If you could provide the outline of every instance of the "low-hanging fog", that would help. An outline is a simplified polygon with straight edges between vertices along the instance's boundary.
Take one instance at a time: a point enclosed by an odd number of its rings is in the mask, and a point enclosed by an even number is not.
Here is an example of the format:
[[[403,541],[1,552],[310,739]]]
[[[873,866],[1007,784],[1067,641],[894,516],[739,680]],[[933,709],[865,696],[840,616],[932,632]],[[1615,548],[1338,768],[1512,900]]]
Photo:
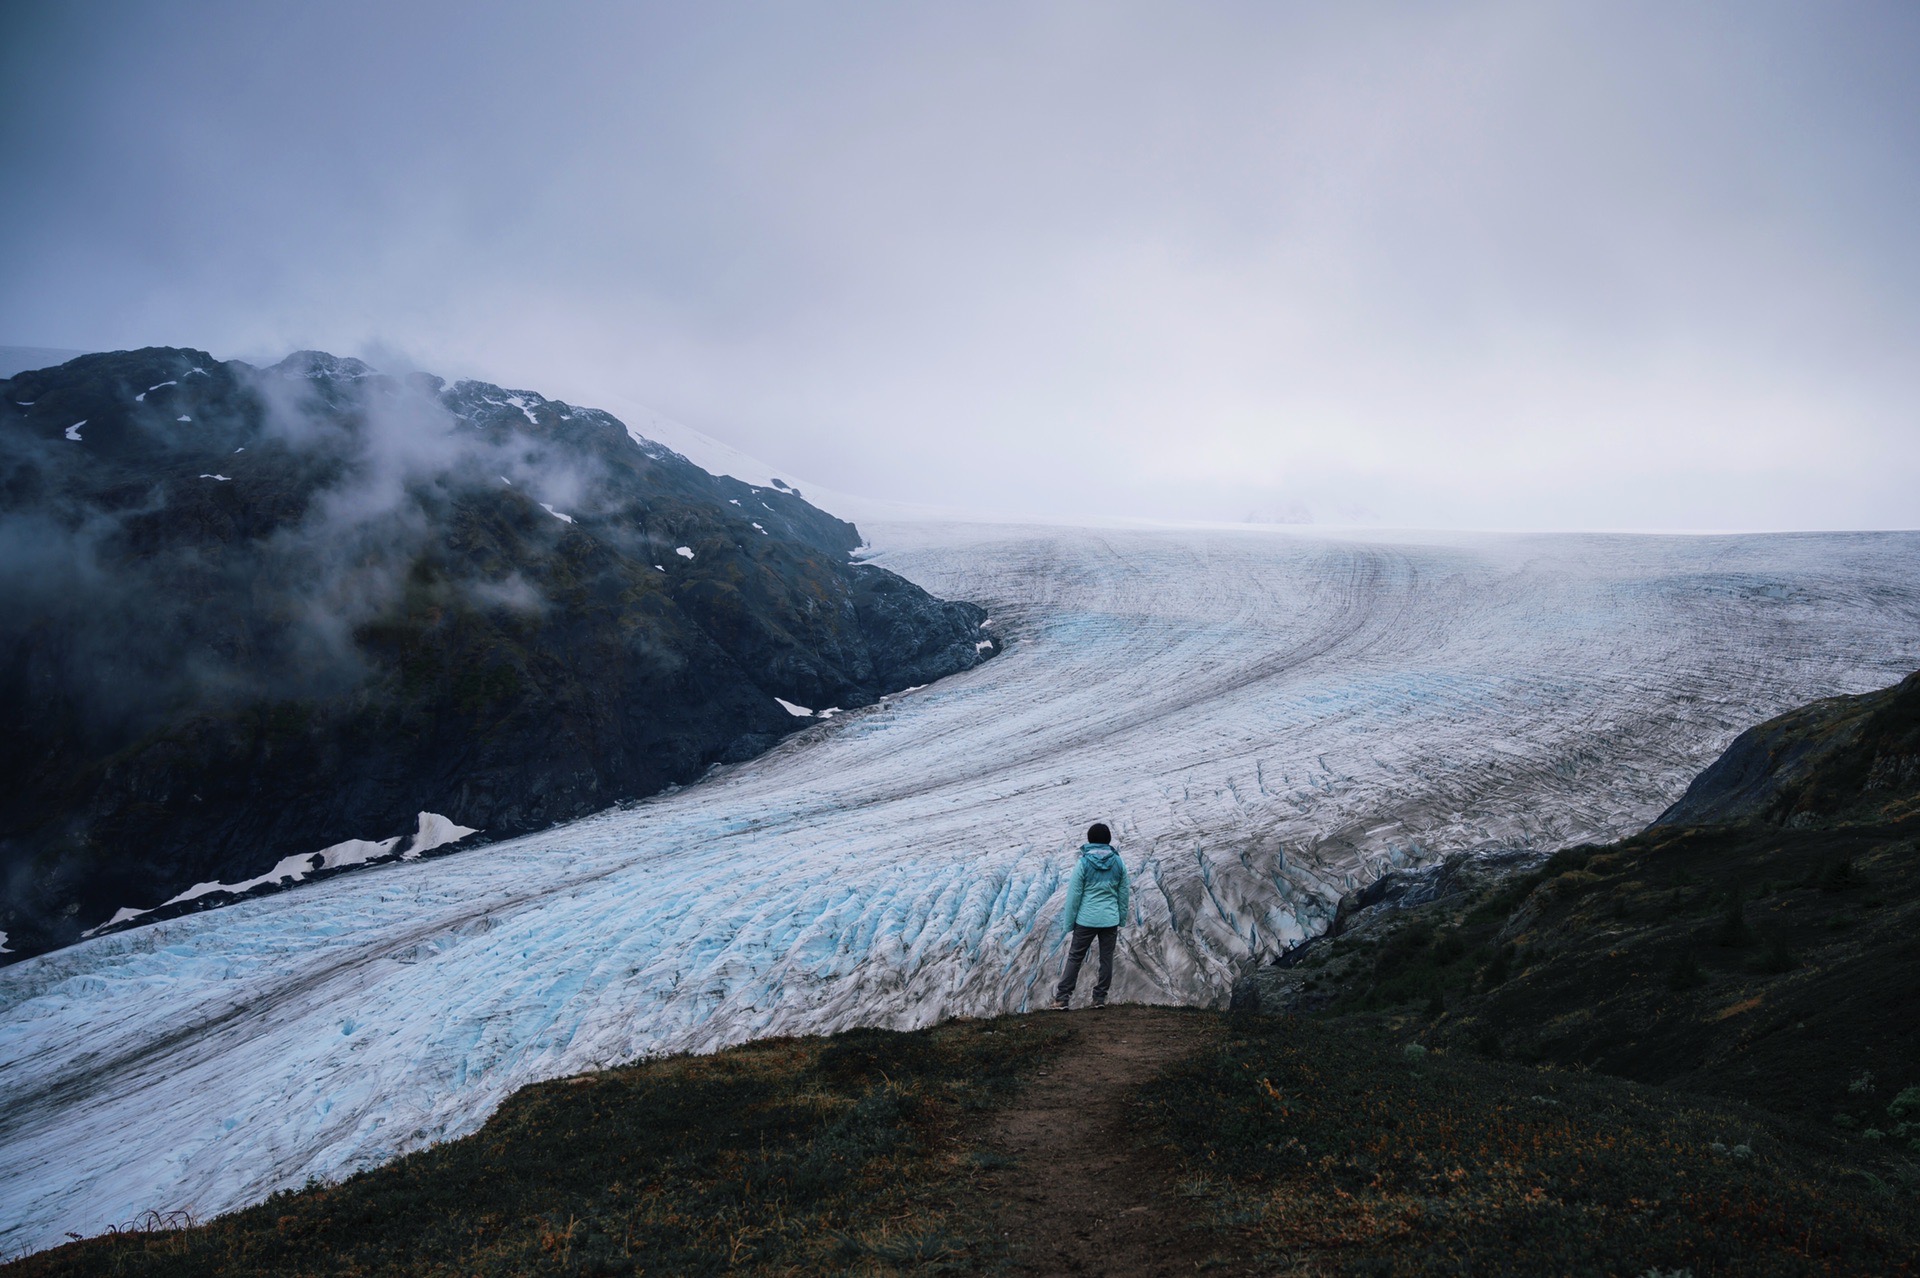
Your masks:
[[[266,5],[187,2],[11,6],[0,20],[1,342],[88,350],[176,343],[259,360],[309,346],[521,386],[588,404],[640,401],[830,490],[936,505],[1017,513],[1512,527],[1707,528],[1913,527],[1920,522],[1920,253],[1909,227],[1920,196],[1920,11],[1909,4],[933,5]]]
[[[465,491],[507,485],[530,498],[586,513],[605,500],[606,479],[590,453],[561,450],[535,438],[474,428],[440,399],[438,378],[362,376],[363,367],[347,361],[333,381],[310,380],[307,353],[267,371],[232,363],[188,385],[202,393],[189,405],[201,450],[271,459],[247,479],[259,502],[242,515],[206,506],[208,473],[194,484],[162,450],[130,446],[133,460],[89,457],[65,441],[18,430],[0,434],[0,487],[18,499],[0,515],[0,647],[37,682],[73,698],[73,724],[84,738],[113,741],[137,735],[190,705],[202,711],[287,696],[324,697],[359,684],[368,674],[355,630],[397,607],[412,571],[446,530],[434,526]],[[457,570],[444,587],[485,607],[537,611],[547,604],[514,570],[472,578]],[[134,428],[158,435],[182,402],[134,405]],[[533,539],[552,540],[558,531],[536,522]]]

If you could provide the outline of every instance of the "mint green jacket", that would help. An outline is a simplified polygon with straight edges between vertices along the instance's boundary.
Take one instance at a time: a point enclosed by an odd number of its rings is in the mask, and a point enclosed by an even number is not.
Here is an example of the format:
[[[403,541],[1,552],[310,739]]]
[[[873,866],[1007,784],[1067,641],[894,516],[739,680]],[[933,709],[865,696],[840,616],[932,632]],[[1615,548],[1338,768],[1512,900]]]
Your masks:
[[[1126,870],[1118,853],[1110,845],[1086,843],[1082,846],[1080,858],[1069,881],[1065,918],[1068,926],[1104,927],[1120,925],[1125,919],[1129,901],[1129,882]]]

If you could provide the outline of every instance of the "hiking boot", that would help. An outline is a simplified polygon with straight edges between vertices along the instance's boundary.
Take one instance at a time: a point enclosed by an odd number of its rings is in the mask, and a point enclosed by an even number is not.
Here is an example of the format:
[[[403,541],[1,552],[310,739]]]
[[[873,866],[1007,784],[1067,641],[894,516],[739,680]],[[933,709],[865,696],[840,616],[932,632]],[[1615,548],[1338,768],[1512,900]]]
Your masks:
[[[1095,998],[1091,1004],[1091,1008],[1096,1010],[1105,1008],[1108,1002],[1103,998]]]
[[[1062,1011],[1069,1010],[1069,1003],[1067,999],[1056,995],[1051,1001],[1049,1005],[1051,1010]]]

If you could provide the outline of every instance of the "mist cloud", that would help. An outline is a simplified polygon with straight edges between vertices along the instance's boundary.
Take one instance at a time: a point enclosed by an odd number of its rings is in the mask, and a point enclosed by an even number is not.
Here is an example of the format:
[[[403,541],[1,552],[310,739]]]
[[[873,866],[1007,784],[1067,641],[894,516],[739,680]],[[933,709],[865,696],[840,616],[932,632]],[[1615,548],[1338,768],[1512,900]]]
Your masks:
[[[0,482],[16,499],[0,517],[0,596],[10,601],[0,631],[10,679],[64,690],[61,713],[91,742],[128,740],[184,711],[213,714],[274,701],[318,701],[347,692],[371,676],[362,628],[404,615],[410,592],[427,591],[434,605],[530,615],[548,603],[510,555],[479,566],[448,552],[460,526],[449,512],[480,499],[498,515],[501,490],[528,504],[563,502],[584,515],[604,499],[607,477],[590,455],[507,427],[469,419],[448,405],[514,409],[496,388],[469,387],[443,401],[440,379],[416,373],[394,378],[357,363],[307,354],[267,371],[230,363],[231,382],[184,377],[165,404],[133,402],[129,427],[171,441],[162,451],[133,442],[97,455],[21,425],[0,435]],[[510,552],[556,541],[562,525],[543,514],[511,533]],[[206,464],[234,472],[247,497],[238,515],[220,505],[219,480],[196,474]]]
[[[425,365],[594,403],[631,396],[766,458],[779,471],[856,493],[1018,511],[1238,518],[1258,511],[1373,512],[1386,522],[1548,527],[1909,527],[1919,521],[1920,255],[1906,224],[1920,194],[1919,12],[1898,4],[1695,6],[1481,3],[1456,6],[557,7],[535,18],[455,6],[117,6],[14,17],[0,52],[9,172],[32,174],[0,221],[18,268],[0,282],[0,339],[77,347],[188,341],[240,353],[398,342]]]

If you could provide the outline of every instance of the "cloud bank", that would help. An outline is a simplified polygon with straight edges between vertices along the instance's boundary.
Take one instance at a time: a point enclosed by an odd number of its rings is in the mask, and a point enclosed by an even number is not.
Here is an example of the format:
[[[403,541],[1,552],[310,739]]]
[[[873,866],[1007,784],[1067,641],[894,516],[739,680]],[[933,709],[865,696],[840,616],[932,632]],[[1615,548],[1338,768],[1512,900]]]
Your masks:
[[[595,401],[636,398],[812,481],[871,496],[1019,512],[1516,527],[1911,527],[1920,522],[1920,254],[1907,227],[1920,196],[1920,12],[1900,4],[1688,6],[1490,2],[1452,6],[1052,5],[724,7],[565,5],[539,15],[438,4],[285,8],[220,4],[85,6],[8,17],[0,64],[7,170],[23,175],[0,218],[12,268],[0,282],[0,341],[95,348],[179,341],[239,355],[396,345],[426,365]]]

